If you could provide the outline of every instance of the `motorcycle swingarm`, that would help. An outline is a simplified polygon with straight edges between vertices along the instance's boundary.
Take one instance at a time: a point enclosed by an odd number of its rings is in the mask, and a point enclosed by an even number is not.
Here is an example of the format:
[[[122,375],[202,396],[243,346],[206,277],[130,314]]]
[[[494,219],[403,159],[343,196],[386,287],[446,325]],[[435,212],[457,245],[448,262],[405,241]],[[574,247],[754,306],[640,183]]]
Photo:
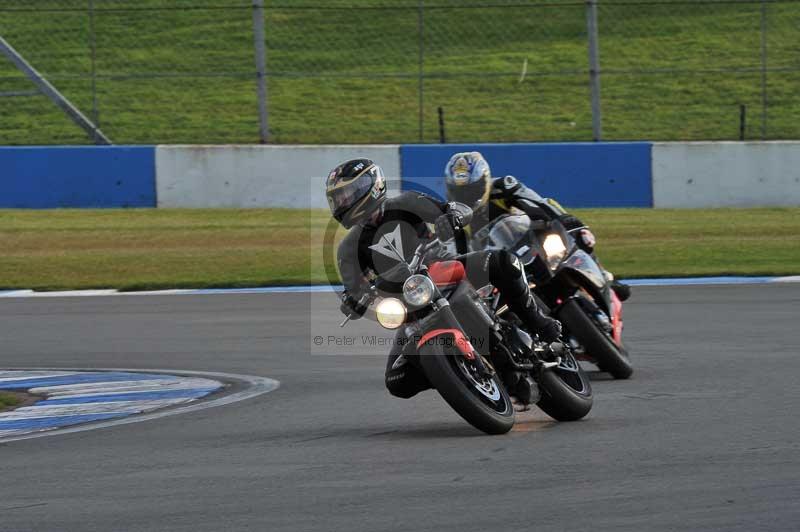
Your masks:
[[[552,368],[560,365],[562,360],[560,356],[556,356],[555,361],[551,362],[544,360],[541,356],[546,350],[540,347],[535,347],[533,350],[535,354],[529,361],[517,361],[505,346],[502,347],[502,355],[507,364],[514,370],[526,372],[543,370]]]

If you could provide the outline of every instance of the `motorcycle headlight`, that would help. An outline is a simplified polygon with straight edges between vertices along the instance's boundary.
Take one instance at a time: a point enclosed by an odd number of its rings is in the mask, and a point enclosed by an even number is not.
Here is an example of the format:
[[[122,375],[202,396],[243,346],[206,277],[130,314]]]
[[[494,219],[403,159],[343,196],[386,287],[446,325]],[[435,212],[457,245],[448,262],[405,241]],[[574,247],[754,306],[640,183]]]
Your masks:
[[[407,312],[404,304],[399,299],[393,298],[385,298],[378,303],[375,309],[377,320],[384,328],[391,329],[398,329],[405,321]]]
[[[545,239],[543,245],[547,257],[547,261],[550,268],[554,269],[558,264],[565,257],[567,249],[565,244],[561,236],[551,232]]]
[[[403,294],[404,298],[410,305],[417,306],[423,306],[430,302],[434,293],[434,285],[431,279],[426,276],[417,274],[409,277],[405,282],[403,286]]]

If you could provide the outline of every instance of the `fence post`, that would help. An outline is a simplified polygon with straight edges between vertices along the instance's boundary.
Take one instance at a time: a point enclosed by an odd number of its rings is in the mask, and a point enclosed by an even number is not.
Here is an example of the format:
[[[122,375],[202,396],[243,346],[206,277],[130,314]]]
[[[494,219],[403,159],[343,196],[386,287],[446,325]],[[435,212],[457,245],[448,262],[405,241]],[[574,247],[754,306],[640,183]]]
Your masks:
[[[253,16],[254,42],[256,69],[257,83],[257,90],[259,121],[259,137],[260,143],[265,144],[269,142],[269,130],[267,98],[266,57],[265,23],[264,0],[253,0]]]
[[[442,106],[438,106],[438,110],[439,128],[440,144],[446,144],[445,122],[444,115],[444,110]]]
[[[96,78],[96,39],[94,21],[94,0],[88,0],[89,16],[89,40],[90,50],[91,72],[92,109],[92,119],[99,128],[100,123],[99,118],[99,112],[97,99]]]
[[[424,0],[419,0],[418,11],[418,92],[419,100],[418,104],[419,108],[419,134],[419,142],[422,143],[424,139]]]
[[[110,139],[70,101],[51,84],[30,64],[0,35],[0,54],[4,55],[21,71],[25,74],[38,89],[68,115],[70,119],[85,131],[97,145],[112,145]]]
[[[601,92],[600,85],[600,75],[599,44],[597,14],[597,6],[598,0],[586,0],[586,6],[589,64],[589,70],[591,97],[592,123],[593,141],[600,141],[602,138]]]
[[[767,42],[766,38],[767,30],[767,5],[766,0],[761,0],[761,14],[760,21],[761,43],[761,79],[762,113],[761,140],[765,140],[767,132],[767,107],[768,103],[767,88]]]
[[[739,136],[739,140],[743,142],[746,138],[746,104],[740,104],[740,115]]]

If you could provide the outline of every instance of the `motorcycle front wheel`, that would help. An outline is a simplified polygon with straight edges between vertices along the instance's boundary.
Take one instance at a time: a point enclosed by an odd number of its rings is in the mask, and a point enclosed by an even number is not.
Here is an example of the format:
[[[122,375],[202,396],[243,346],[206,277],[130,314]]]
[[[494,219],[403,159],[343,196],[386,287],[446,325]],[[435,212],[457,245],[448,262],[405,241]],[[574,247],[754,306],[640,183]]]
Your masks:
[[[441,345],[425,345],[421,347],[419,361],[429,381],[450,406],[464,419],[476,428],[488,434],[503,434],[510,431],[515,421],[515,415],[512,403],[505,388],[497,375],[490,377],[481,376],[472,362],[467,359],[455,348]]]
[[[585,349],[588,355],[596,361],[600,369],[609,373],[616,379],[627,379],[633,374],[633,368],[627,352],[615,343],[609,335],[601,330],[599,326],[590,319],[578,303],[573,300],[568,300],[559,311],[557,317]]]

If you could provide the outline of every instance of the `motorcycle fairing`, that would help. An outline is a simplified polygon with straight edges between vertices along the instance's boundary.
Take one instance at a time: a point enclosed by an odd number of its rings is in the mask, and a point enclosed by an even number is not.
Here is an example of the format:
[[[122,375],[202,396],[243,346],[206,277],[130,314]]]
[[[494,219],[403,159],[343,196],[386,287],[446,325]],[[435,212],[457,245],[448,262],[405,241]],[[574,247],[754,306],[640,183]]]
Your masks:
[[[593,258],[587,253],[580,249],[576,249],[562,264],[559,269],[571,269],[579,273],[590,282],[598,290],[602,290],[606,284],[606,279],[604,273]]]
[[[576,247],[571,254],[559,267],[556,274],[570,284],[583,289],[606,314],[612,316],[612,301],[611,296],[612,292],[608,284],[603,271],[592,256]]]

